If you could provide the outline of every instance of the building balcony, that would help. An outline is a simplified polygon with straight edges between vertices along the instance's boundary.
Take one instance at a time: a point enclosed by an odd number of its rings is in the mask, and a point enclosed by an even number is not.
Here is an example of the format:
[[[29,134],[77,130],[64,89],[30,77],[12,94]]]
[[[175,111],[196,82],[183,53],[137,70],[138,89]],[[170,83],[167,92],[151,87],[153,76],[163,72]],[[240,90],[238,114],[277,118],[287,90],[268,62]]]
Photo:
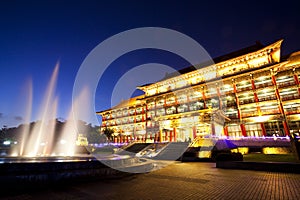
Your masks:
[[[237,103],[235,102],[226,102],[226,104],[222,104],[227,106],[225,107],[237,107]]]
[[[255,83],[255,85],[256,89],[265,88],[273,86],[272,82],[268,83],[264,83],[264,84]]]
[[[292,95],[288,96],[283,96],[281,99],[284,101],[290,100],[299,99],[300,97],[299,95]]]
[[[285,114],[288,115],[296,114],[300,114],[300,109],[296,109],[298,110],[285,110]]]
[[[276,110],[271,110],[261,111],[263,115],[277,114],[280,114],[280,112],[277,108]]]
[[[257,116],[259,115],[256,113],[243,113],[242,116],[242,118],[250,117]]]
[[[255,103],[254,96],[253,99],[248,99],[241,101],[239,101],[239,104],[242,105],[246,104]]]
[[[277,84],[278,88],[282,88],[291,86],[295,86],[296,84],[294,81],[292,82],[282,82]]]
[[[252,90],[252,86],[250,87],[237,88],[237,92],[247,91]]]
[[[268,101],[275,100],[278,98],[275,96],[269,96],[267,97],[259,98],[259,102]]]

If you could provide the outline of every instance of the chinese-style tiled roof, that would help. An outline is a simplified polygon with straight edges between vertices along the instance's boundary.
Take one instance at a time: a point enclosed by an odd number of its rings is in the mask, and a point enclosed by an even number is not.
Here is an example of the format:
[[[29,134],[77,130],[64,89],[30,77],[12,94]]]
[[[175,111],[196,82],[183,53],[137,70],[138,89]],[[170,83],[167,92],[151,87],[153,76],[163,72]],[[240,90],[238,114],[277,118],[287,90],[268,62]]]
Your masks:
[[[215,63],[219,63],[227,60],[241,56],[247,54],[257,51],[261,49],[266,46],[262,45],[258,40],[255,44],[227,54],[214,58],[213,57],[213,62]],[[197,69],[193,66],[189,66],[189,67],[184,68],[173,73],[167,74],[166,75],[162,80],[163,80],[176,76],[178,76],[178,74],[184,74],[195,70]],[[209,61],[208,61],[198,64],[199,68],[202,68],[208,66]],[[144,86],[146,86],[145,84]]]
[[[218,63],[234,58],[250,53],[257,51],[265,47],[266,46],[262,44],[258,41],[253,45],[249,46],[238,50],[212,59],[214,63]],[[184,74],[195,70],[197,69],[193,66],[189,66],[189,67],[184,68],[172,73],[167,73],[164,78],[159,81],[161,81],[177,76],[180,74]],[[212,62],[208,61],[204,61],[203,63],[198,64],[198,69],[200,68],[207,67]],[[149,83],[147,84],[141,85],[140,87],[148,86],[154,83]]]

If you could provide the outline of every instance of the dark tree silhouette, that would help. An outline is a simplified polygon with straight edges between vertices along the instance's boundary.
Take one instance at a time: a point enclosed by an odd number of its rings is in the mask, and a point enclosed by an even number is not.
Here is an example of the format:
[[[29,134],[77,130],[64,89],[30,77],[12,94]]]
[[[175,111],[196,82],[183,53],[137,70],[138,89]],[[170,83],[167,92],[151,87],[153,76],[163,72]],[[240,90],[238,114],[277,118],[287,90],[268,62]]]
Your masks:
[[[110,143],[112,141],[112,137],[114,133],[114,130],[110,128],[107,128],[107,127],[103,129],[103,133],[107,138]]]

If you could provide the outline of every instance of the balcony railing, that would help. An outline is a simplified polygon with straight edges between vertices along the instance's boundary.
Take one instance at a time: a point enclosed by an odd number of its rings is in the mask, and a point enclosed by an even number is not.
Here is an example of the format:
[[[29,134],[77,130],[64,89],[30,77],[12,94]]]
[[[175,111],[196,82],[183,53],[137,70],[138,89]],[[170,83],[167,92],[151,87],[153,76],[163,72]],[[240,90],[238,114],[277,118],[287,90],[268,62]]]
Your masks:
[[[297,95],[283,96],[281,99],[284,101],[298,99],[300,98],[300,97],[297,93]]]
[[[239,88],[237,86],[237,92],[246,91],[252,90],[252,86],[247,87]]]
[[[299,114],[300,113],[300,109],[285,109],[285,114],[288,115],[295,114]]]
[[[284,87],[297,85],[296,84],[294,81],[290,81],[288,82],[282,82],[277,84],[278,88],[283,88]]]
[[[239,101],[239,103],[240,105],[252,103],[255,103],[254,96],[253,99],[248,99]]]
[[[242,113],[242,118],[249,117],[257,116],[258,115],[255,111],[254,113],[252,112],[250,113]]]
[[[259,100],[259,102],[268,101],[272,100],[276,100],[277,99],[276,96],[268,96],[266,97],[258,98]]]
[[[277,109],[273,109],[275,110],[261,110],[261,111],[263,115],[274,114],[280,114],[280,111]]]
[[[270,87],[268,86],[273,86],[272,82],[267,82],[269,83],[258,84],[260,83],[255,83],[255,85],[256,89]]]

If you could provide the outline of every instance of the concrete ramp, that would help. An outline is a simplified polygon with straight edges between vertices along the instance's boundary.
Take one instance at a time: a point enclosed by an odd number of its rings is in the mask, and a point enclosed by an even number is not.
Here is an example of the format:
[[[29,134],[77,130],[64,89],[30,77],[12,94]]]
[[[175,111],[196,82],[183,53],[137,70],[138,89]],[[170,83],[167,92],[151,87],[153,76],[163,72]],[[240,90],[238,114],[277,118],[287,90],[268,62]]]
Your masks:
[[[161,150],[159,154],[152,159],[157,160],[176,160],[180,158],[186,150],[188,148],[189,144],[188,142],[170,142],[166,147]]]
[[[145,148],[151,144],[149,143],[133,143],[135,144],[131,145],[127,148],[126,148],[120,152],[119,152],[116,154],[123,155],[129,155],[133,156],[137,153],[141,151]]]

